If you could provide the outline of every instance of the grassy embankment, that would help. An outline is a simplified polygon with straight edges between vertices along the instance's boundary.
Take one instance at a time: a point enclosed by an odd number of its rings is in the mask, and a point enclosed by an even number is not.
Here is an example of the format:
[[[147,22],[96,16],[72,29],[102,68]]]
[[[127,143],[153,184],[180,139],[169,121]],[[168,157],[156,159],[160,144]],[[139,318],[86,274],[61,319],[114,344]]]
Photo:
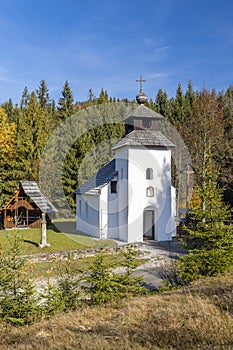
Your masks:
[[[117,242],[110,240],[97,240],[83,235],[75,234],[75,221],[65,220],[64,221],[56,222],[58,226],[52,225],[47,230],[47,242],[50,243],[50,247],[39,248],[39,244],[41,237],[41,233],[40,229],[31,229],[0,231],[0,246],[3,252],[3,253],[8,251],[15,236],[16,232],[21,239],[20,251],[22,255],[36,254],[53,252],[77,250],[85,250],[91,248],[99,248],[117,246]],[[50,277],[55,277],[59,276],[61,268],[66,263],[59,260],[59,264],[55,261],[51,262],[40,262],[32,264],[30,262],[30,268],[28,271],[34,278],[47,277],[49,272]],[[93,262],[94,257],[90,257],[88,258],[81,258],[73,261],[72,266],[80,272],[84,272],[88,270]],[[122,253],[106,255],[106,262],[119,266],[122,264]],[[148,260],[139,258],[138,261],[138,265]],[[63,232],[58,232],[58,227]]]
[[[26,327],[15,328],[15,327],[0,325],[0,350],[13,349],[19,350],[23,349],[32,350],[65,349],[73,350],[78,349],[99,350],[126,349],[155,349],[159,350],[170,349],[188,350],[199,349],[205,350],[210,349],[228,350],[233,349],[233,279],[232,272],[222,276],[201,280],[175,291],[141,297],[137,297],[106,306],[92,307],[85,306],[74,312],[60,314],[48,320],[44,320]]]

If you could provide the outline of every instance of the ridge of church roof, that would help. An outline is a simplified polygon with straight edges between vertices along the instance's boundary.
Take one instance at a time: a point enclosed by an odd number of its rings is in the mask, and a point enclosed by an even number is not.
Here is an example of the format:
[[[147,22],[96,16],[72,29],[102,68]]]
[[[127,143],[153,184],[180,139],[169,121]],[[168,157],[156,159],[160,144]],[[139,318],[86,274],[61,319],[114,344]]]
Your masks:
[[[115,169],[115,159],[112,159],[111,161],[104,166],[93,176],[86,182],[76,190],[75,190],[74,194],[99,194],[101,189],[102,188],[113,179],[113,177],[117,175],[117,171]]]
[[[143,105],[139,105],[136,109],[134,109],[132,113],[127,117],[123,120],[124,122],[129,121],[133,118],[149,118],[159,120],[164,120],[164,117],[160,114],[147,107]]]
[[[115,146],[112,147],[112,151],[122,147],[127,146],[143,146],[148,147],[152,146],[156,147],[169,148],[175,147],[175,145],[164,135],[159,131],[139,130],[135,130],[128,134],[120,140],[118,142]]]

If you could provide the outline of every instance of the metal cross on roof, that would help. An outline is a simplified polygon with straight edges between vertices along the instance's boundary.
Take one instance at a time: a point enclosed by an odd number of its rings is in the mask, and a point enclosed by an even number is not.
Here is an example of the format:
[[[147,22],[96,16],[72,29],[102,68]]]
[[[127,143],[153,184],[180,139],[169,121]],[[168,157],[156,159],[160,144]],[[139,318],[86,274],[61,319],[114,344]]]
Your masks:
[[[138,80],[136,80],[136,82],[140,82],[140,94],[142,91],[142,83],[147,81],[142,79],[142,75],[140,73],[140,79]]]

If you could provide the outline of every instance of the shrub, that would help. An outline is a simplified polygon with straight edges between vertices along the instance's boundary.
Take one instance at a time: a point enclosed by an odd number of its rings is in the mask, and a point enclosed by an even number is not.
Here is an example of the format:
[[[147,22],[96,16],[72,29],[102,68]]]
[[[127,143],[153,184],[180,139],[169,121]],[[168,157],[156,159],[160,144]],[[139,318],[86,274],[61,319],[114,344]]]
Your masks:
[[[22,241],[18,233],[19,232],[13,232],[12,237],[9,238],[10,242],[10,248],[5,257],[1,253],[0,264],[0,314],[3,319],[14,324],[25,324],[34,321],[38,316],[38,308],[36,294],[34,287],[26,270],[25,260],[19,257],[20,253],[20,248]]]

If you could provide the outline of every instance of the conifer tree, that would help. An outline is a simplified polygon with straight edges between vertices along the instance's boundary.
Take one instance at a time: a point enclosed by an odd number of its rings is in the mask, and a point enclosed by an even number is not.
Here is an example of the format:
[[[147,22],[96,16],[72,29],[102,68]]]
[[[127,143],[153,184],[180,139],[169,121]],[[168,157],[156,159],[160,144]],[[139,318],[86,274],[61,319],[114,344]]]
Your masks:
[[[6,255],[1,254],[0,261],[0,316],[6,321],[18,325],[26,324],[35,321],[38,315],[38,309],[36,295],[34,287],[30,279],[30,277],[25,270],[26,266],[25,259],[19,257],[22,255],[21,246],[22,240],[17,232],[13,232],[9,238],[10,248]]]
[[[214,164],[214,160],[210,153],[206,154],[206,163],[204,171],[202,173],[203,177],[202,182],[197,185],[195,191],[200,198],[200,202],[197,206],[193,208],[189,223],[186,228],[189,235],[186,244],[190,251],[188,255],[182,257],[178,265],[180,275],[185,282],[189,282],[202,276],[211,276],[226,271],[229,267],[233,266],[233,227],[230,223],[231,211],[229,207],[223,202],[223,190],[219,188],[217,180],[218,178],[218,173]]]
[[[19,120],[18,124],[17,143],[18,157],[21,164],[22,174],[22,178],[30,180],[37,180],[38,176],[40,157],[42,151],[44,147],[46,141],[49,135],[49,118],[48,111],[44,110],[37,99],[35,93],[31,92],[28,107],[22,111],[22,116]]]
[[[185,96],[186,112],[191,113],[191,111],[196,99],[196,95],[193,89],[193,85],[191,80],[189,80],[187,87],[187,89],[185,93]]]
[[[163,92],[162,88],[161,90],[160,88],[156,96],[155,103],[155,110],[160,114],[166,118],[167,117],[169,117],[168,108],[168,97],[166,92]]]
[[[185,121],[185,99],[182,88],[181,84],[179,83],[177,87],[175,99],[172,102],[172,115],[173,121],[175,125],[178,123],[184,123]]]
[[[110,102],[109,101],[107,90],[104,90],[102,87],[100,94],[98,98],[98,104],[102,104]]]
[[[49,93],[49,89],[47,87],[45,80],[41,80],[38,89],[36,90],[36,94],[39,102],[42,108],[44,108],[49,104],[50,100]]]
[[[26,109],[28,105],[29,97],[30,95],[27,87],[25,87],[23,91],[21,100],[20,104],[20,108],[22,109]]]
[[[69,84],[67,80],[66,79],[62,92],[62,96],[59,100],[58,105],[59,105],[58,109],[58,113],[60,120],[64,120],[71,116],[75,111],[74,104],[74,100],[72,91]]]

